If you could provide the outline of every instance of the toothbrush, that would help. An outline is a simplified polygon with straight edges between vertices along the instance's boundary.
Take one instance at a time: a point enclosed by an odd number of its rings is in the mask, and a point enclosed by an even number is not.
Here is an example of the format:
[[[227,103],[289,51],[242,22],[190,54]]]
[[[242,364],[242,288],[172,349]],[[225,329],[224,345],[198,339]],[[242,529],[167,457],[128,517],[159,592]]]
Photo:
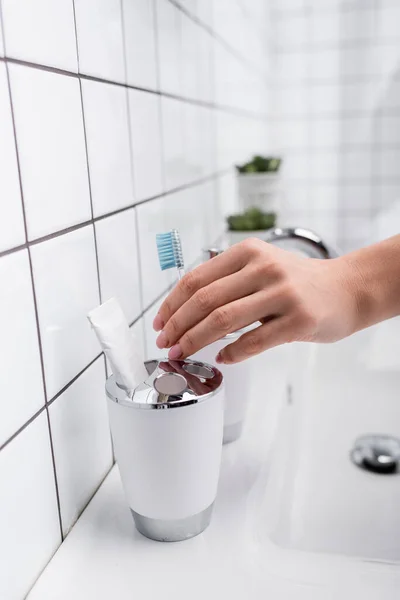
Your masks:
[[[176,266],[178,273],[178,278],[180,279],[185,275],[182,247],[179,232],[175,229],[174,229],[166,233],[156,234],[156,241],[158,254],[161,270],[166,270]]]

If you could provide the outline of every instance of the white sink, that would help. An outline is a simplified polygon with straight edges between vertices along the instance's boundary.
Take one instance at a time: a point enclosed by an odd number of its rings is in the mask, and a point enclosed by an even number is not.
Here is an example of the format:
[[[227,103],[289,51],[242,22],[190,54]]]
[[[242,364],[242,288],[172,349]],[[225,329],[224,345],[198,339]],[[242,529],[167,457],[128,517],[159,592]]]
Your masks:
[[[381,433],[400,437],[400,365],[393,364],[393,357],[388,350],[388,325],[384,324],[334,345],[322,346],[298,344],[292,347],[292,403],[284,405],[270,458],[270,473],[265,492],[268,502],[260,502],[264,534],[281,546],[316,552],[324,552],[348,555],[380,561],[400,561],[400,474],[384,475],[361,470],[351,462],[349,453],[357,437],[369,433]],[[398,327],[398,322],[392,321],[391,328]]]

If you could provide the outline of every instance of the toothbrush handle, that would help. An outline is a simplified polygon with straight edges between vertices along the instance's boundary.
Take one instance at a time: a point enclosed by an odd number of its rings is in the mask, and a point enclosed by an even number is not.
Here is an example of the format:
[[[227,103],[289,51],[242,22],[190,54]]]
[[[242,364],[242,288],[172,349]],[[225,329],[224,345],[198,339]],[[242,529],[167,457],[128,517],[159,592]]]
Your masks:
[[[184,268],[178,268],[178,279],[181,280],[185,274],[185,272]]]

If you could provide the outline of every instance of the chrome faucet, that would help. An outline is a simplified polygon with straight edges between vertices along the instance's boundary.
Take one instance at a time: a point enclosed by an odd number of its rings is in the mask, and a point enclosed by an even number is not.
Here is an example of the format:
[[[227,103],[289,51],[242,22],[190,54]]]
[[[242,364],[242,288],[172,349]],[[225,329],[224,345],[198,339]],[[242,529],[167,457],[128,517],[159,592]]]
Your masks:
[[[338,256],[338,252],[334,249],[326,244],[317,234],[307,229],[296,227],[294,228],[277,228],[266,231],[264,241],[283,247],[289,247],[302,251],[311,258],[330,259]]]

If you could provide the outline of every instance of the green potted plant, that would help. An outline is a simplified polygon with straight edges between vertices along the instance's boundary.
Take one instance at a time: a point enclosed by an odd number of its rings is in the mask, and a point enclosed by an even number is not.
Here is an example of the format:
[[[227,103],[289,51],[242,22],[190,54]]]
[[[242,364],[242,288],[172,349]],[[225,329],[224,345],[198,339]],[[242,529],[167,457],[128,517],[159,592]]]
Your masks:
[[[257,207],[265,211],[272,211],[277,210],[279,201],[279,171],[282,164],[282,159],[277,157],[268,157],[256,155],[249,162],[236,166],[238,181],[238,192],[240,204],[244,211],[252,207]]]
[[[277,217],[275,212],[264,212],[258,208],[253,207],[248,209],[242,213],[232,215],[227,218],[228,228],[228,236],[229,244],[232,245],[249,237],[256,237],[263,239],[266,230],[270,229],[276,226]]]

